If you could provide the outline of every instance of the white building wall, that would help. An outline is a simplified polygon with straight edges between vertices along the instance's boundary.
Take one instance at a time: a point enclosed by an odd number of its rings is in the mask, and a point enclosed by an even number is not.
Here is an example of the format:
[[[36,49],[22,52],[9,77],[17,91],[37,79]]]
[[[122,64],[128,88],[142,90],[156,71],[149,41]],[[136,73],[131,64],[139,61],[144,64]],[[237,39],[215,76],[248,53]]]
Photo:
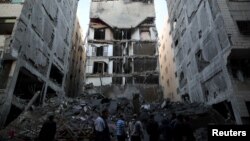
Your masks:
[[[0,17],[18,17],[20,16],[23,5],[19,4],[0,4]]]
[[[138,27],[135,32],[132,34],[131,39],[138,40],[140,40],[140,35]]]
[[[92,48],[90,44],[87,48],[87,56],[92,56]]]
[[[132,56],[133,55],[133,51],[134,43],[133,41],[130,47],[129,45],[129,55]]]
[[[93,28],[89,28],[89,34],[88,39],[92,39],[93,41],[94,37],[94,29]]]
[[[101,82],[102,80],[102,85],[108,85],[112,84],[112,77],[99,77],[95,78],[87,78],[86,80],[86,84],[88,84],[92,83],[96,86],[101,86]]]
[[[108,45],[108,56],[113,56],[113,45],[109,44],[111,45]]]
[[[113,61],[109,61],[108,66],[108,73],[111,74],[113,73]]]
[[[111,30],[112,29],[106,28],[105,31],[105,39],[108,40],[112,40],[113,38],[113,34]]]
[[[155,27],[151,27],[150,30],[151,40],[156,40],[157,38],[157,33],[156,31],[155,33],[156,29]]]

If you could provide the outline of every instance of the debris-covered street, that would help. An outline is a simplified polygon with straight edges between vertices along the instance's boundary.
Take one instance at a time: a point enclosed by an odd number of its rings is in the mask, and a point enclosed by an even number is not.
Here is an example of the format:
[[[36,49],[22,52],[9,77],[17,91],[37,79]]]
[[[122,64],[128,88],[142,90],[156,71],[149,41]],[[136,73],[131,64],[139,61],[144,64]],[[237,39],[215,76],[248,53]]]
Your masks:
[[[0,0],[0,141],[204,141],[218,139],[222,141],[221,136],[232,136],[249,137],[250,112],[250,0]],[[240,137],[234,140],[242,141]]]
[[[136,111],[139,111],[138,115],[145,128],[150,114],[155,114],[155,119],[161,126],[162,119],[171,119],[172,113],[176,113],[178,115],[189,116],[191,119],[192,125],[194,129],[194,134],[197,140],[202,141],[206,140],[206,124],[213,124],[224,123],[225,119],[222,117],[213,109],[197,103],[187,104],[189,103],[170,102],[169,100],[163,99],[153,103],[146,103],[141,96],[139,103],[135,103],[136,105],[140,105],[138,110],[134,108],[139,106],[134,106],[132,100],[124,97],[113,100],[113,99],[106,98],[99,94],[91,95],[85,94],[73,99],[69,98],[61,98],[57,97],[49,99],[44,105],[39,107],[31,106],[27,111],[22,113],[19,117],[8,125],[5,129],[1,130],[1,141],[8,140],[16,141],[27,140],[34,140],[37,138],[42,125],[50,114],[54,114],[57,125],[56,140],[61,141],[76,141],[80,140],[84,141],[93,140],[94,136],[94,121],[100,113],[102,109],[107,108],[110,114],[108,120],[108,122],[114,141],[115,137],[115,124],[119,114],[123,114],[126,124],[131,121]],[[146,129],[144,129],[145,141],[147,140],[147,134]]]

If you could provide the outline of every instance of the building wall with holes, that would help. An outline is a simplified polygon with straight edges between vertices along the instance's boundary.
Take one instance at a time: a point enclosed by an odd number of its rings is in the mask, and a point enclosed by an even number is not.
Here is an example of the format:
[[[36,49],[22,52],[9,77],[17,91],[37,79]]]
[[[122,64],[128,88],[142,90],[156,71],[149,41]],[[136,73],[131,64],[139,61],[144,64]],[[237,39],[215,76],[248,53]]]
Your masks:
[[[173,38],[174,47],[173,47],[176,66],[176,71],[179,84],[179,94],[184,95],[189,94],[191,102],[202,102],[207,104],[214,105],[226,101],[230,102],[232,106],[232,110],[230,111],[234,116],[237,123],[243,123],[245,122],[243,118],[248,117],[249,119],[249,109],[247,109],[245,102],[249,101],[249,96],[245,94],[250,92],[248,89],[244,89],[244,85],[248,86],[249,76],[246,70],[241,70],[243,68],[232,64],[239,59],[248,61],[249,57],[243,52],[249,52],[249,29],[248,31],[249,23],[249,1],[242,2],[230,0],[222,0],[218,1],[210,0],[198,0],[189,2],[180,0],[173,1],[167,0],[168,6],[169,16],[171,27],[171,34]],[[244,80],[245,84],[241,83],[239,87],[234,85],[240,80]],[[245,27],[241,27],[243,23],[238,23],[238,21],[244,21]],[[248,65],[246,63],[242,65],[249,69]],[[236,69],[240,69],[240,72],[234,72]],[[235,78],[233,74],[239,75]],[[243,32],[240,28],[244,28]],[[242,75],[244,79],[240,79]]]

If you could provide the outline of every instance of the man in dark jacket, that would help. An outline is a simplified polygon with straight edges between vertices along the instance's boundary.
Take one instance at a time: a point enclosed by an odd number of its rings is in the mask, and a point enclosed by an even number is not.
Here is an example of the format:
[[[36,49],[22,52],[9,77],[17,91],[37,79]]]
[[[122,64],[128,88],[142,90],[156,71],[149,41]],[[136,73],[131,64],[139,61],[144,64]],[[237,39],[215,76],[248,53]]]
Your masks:
[[[159,131],[159,127],[158,123],[154,120],[154,115],[150,115],[150,120],[148,122],[146,130],[147,129],[148,136],[149,134],[150,141],[159,141],[159,134],[160,136]]]
[[[53,141],[56,133],[56,122],[54,120],[54,116],[52,115],[51,114],[48,118],[48,119],[43,125],[39,134],[39,140],[42,141]]]

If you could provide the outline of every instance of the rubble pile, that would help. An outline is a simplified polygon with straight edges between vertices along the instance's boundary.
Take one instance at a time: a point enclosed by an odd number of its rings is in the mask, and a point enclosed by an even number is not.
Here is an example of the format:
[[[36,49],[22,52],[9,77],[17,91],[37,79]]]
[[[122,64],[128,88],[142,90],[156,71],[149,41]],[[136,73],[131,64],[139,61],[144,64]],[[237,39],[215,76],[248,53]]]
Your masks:
[[[110,113],[110,118],[109,122],[111,127],[112,127],[111,131],[114,131],[115,127],[115,122],[117,118],[118,114],[123,113],[126,121],[130,121],[135,111],[134,109],[132,100],[125,98],[119,98],[115,99],[115,100],[103,97],[101,94],[94,94],[92,95],[85,95],[74,99],[68,98],[57,98],[57,97],[49,99],[43,106],[37,107],[32,106],[28,111],[24,112],[15,120],[11,123],[4,129],[0,133],[3,139],[12,138],[16,140],[20,139],[25,140],[31,140],[35,139],[38,135],[41,128],[47,117],[51,114],[55,115],[55,120],[57,124],[57,130],[56,139],[60,141],[77,140],[81,140],[86,139],[90,140],[93,138],[94,126],[94,121],[95,119],[103,108],[108,108]],[[156,119],[159,123],[165,118],[170,119],[173,112],[177,114],[187,115],[192,118],[197,130],[197,138],[203,139],[204,130],[202,130],[207,124],[212,123],[217,123],[222,122],[214,117],[218,117],[214,111],[210,108],[198,103],[187,104],[175,102],[171,102],[167,100],[165,100],[160,103],[146,103],[141,100],[140,103],[140,118],[142,122],[146,122],[150,114],[154,114]],[[10,137],[10,133],[12,133],[12,137]]]

